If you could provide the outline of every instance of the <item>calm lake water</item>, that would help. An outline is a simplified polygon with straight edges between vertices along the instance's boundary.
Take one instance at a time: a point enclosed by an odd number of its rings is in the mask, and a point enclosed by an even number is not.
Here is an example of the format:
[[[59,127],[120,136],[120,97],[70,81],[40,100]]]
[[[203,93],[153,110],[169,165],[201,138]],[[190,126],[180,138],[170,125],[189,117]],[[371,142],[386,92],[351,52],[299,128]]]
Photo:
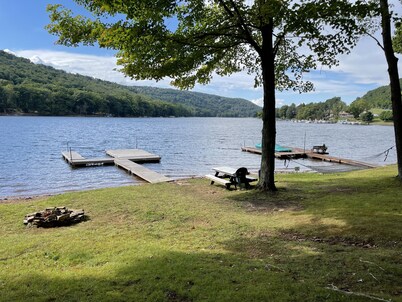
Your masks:
[[[261,140],[262,121],[254,118],[98,118],[72,117],[18,117],[2,116],[0,122],[0,198],[58,193],[78,190],[130,185],[142,182],[124,171],[113,166],[103,166],[73,169],[61,158],[61,151],[66,150],[68,145],[85,157],[103,157],[107,149],[139,148],[160,155],[162,159],[161,163],[145,164],[149,168],[170,177],[179,178],[204,175],[211,172],[212,167],[226,165],[236,167],[244,166],[252,170],[258,170],[261,156],[240,151],[243,145],[253,146]],[[278,121],[277,142],[284,146],[292,146],[310,149],[314,145],[326,144],[331,155],[381,164],[396,163],[395,147],[389,154],[386,162],[384,162],[385,155],[380,153],[395,145],[394,140],[393,127],[383,126],[366,126],[331,124],[306,124]],[[276,161],[277,170],[293,171],[296,166],[308,171],[312,167],[319,170],[323,166],[337,169],[341,166],[316,161],[298,160],[290,162]]]

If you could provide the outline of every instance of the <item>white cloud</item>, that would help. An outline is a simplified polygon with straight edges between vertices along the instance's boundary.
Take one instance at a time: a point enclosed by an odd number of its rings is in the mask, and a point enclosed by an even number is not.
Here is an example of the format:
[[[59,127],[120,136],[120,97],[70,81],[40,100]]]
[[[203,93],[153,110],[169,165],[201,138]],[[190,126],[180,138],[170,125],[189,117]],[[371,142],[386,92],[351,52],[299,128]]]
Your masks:
[[[8,49],[4,49],[3,51],[9,54],[16,55],[15,53]]]
[[[384,53],[372,38],[364,37],[349,55],[344,55],[340,57],[340,65],[334,68],[333,71],[342,72],[351,75],[357,84],[372,84],[383,85],[389,82],[388,81],[387,66]]]
[[[15,54],[22,57],[28,58],[35,63],[45,64],[71,73],[75,73],[113,82],[126,85],[143,85],[163,87],[169,87],[169,80],[157,82],[149,80],[137,81],[132,80],[129,78],[124,76],[124,74],[118,71],[118,67],[116,64],[116,58],[112,56],[102,56],[82,54],[72,53],[59,51],[43,50],[23,50],[19,51],[15,51]]]
[[[285,104],[285,100],[280,98],[276,98],[276,107],[280,107],[284,105]]]
[[[277,93],[278,100],[277,105],[294,103],[323,101],[334,96],[340,96],[345,102],[350,102],[366,93],[367,91],[388,83],[387,68],[383,52],[371,38],[363,38],[357,47],[348,55],[340,56],[340,65],[331,69],[325,68],[305,74],[305,79],[313,82],[316,87],[314,92],[303,94],[287,91]],[[165,88],[172,88],[169,84],[171,79],[165,79],[158,82],[151,80],[136,81],[126,77],[117,70],[116,58],[112,56],[99,56],[47,50],[30,50],[12,51],[7,51],[23,57],[32,59],[34,62],[49,65],[68,72],[81,74],[126,85],[141,85]],[[208,85],[196,85],[193,91],[232,97],[244,98],[252,101],[258,105],[262,105],[262,89],[253,87],[255,77],[244,72],[240,72],[227,77],[214,76]]]
[[[38,56],[36,55],[32,57],[31,56],[30,61],[35,64],[39,64],[46,65],[46,63]]]
[[[250,101],[258,106],[263,107],[263,98],[257,98],[259,99],[254,99]]]
[[[139,81],[133,80],[117,70],[119,68],[116,64],[116,58],[112,56],[102,56],[78,54],[74,53],[45,50],[23,50],[21,51],[16,51],[15,54],[22,57],[28,58],[35,63],[43,64],[72,73],[76,73],[126,85],[134,85],[151,86],[165,88],[174,88],[169,84],[171,79],[167,78],[158,82],[151,80],[141,80]],[[226,77],[215,76],[209,85],[201,85],[197,84],[193,90],[200,92],[219,95],[229,97],[250,99],[261,96],[261,90],[253,88],[254,78],[246,73],[239,73]]]
[[[263,107],[263,99],[262,97],[260,98],[251,100],[251,102],[257,105],[258,106]],[[276,107],[280,107],[284,105],[285,105],[285,100],[280,98],[276,98]]]

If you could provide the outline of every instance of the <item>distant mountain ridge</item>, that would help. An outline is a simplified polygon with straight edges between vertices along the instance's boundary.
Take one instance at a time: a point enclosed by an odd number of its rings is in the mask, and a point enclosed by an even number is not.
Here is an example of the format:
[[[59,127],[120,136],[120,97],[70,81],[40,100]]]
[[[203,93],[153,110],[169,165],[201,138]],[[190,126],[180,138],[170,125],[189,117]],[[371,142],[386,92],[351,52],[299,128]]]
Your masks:
[[[13,114],[66,115],[129,116],[135,117],[146,116],[194,116],[217,117],[254,117],[262,108],[244,99],[235,99],[194,92],[138,86],[125,86],[85,76],[70,73],[47,66],[33,63],[28,60],[0,51],[0,114]]]

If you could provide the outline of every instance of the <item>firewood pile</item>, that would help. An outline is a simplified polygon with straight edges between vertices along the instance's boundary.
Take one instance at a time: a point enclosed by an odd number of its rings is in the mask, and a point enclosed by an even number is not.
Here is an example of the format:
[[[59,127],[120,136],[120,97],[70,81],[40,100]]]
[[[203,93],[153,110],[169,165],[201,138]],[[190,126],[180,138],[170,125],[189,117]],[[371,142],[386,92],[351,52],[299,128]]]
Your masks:
[[[80,222],[86,219],[85,215],[84,210],[77,210],[69,209],[65,207],[55,207],[53,208],[47,208],[43,211],[31,213],[26,215],[23,221],[24,224],[28,226],[47,227],[52,227],[69,225],[71,224]]]

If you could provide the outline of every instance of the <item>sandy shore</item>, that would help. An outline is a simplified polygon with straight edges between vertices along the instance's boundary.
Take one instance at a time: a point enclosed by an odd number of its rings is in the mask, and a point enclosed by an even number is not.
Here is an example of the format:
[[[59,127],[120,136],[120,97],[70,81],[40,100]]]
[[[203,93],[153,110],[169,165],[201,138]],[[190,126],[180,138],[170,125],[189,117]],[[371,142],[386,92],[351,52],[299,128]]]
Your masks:
[[[0,204],[9,204],[16,203],[29,202],[44,199],[51,196],[57,195],[59,194],[53,194],[55,195],[49,194],[43,194],[45,195],[32,196],[14,197],[15,196],[0,198]]]

